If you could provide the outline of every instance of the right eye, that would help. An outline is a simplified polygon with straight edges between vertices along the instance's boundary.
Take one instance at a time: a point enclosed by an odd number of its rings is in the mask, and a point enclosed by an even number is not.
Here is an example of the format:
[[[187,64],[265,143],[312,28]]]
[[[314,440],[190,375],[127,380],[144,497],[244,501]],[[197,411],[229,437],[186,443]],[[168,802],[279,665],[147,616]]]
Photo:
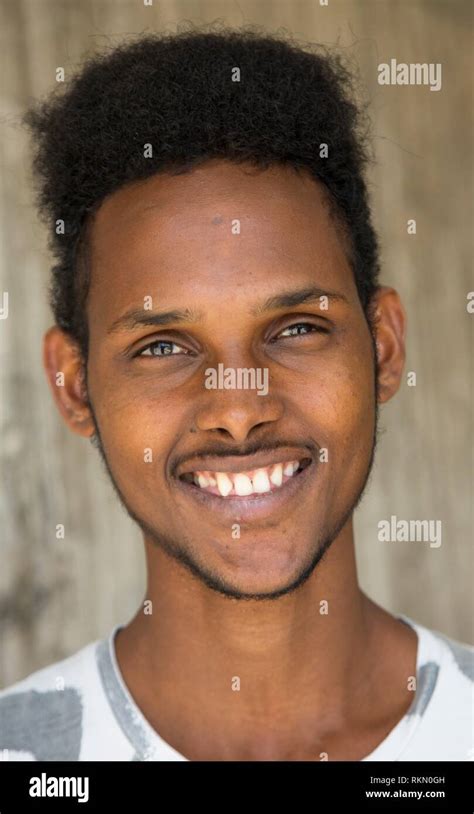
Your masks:
[[[153,357],[162,358],[166,356],[187,354],[188,352],[174,342],[167,340],[156,340],[141,348],[134,356],[134,358],[151,358]],[[151,351],[150,354],[144,354],[147,349]],[[157,352],[156,353],[151,350],[157,348]]]

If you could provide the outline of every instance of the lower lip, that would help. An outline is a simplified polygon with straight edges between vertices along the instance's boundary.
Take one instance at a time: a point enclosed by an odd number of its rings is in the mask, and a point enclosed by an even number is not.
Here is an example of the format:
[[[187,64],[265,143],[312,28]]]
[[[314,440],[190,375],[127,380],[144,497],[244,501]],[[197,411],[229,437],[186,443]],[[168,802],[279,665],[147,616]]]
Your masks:
[[[313,461],[305,468],[294,475],[279,488],[274,491],[253,496],[243,497],[236,496],[224,498],[206,491],[179,479],[175,481],[179,489],[188,497],[201,506],[230,521],[247,521],[256,520],[268,517],[282,509],[288,510],[288,504],[296,497],[301,498],[301,493],[310,484],[315,473],[316,467]]]

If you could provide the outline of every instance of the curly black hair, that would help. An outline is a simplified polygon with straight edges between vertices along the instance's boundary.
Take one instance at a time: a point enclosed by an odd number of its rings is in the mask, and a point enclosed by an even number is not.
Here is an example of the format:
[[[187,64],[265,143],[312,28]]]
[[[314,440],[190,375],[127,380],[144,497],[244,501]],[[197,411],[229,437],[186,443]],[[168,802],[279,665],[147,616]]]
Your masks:
[[[339,54],[319,46],[296,44],[289,34],[270,34],[252,26],[237,30],[196,28],[171,34],[148,34],[86,59],[77,74],[45,99],[37,101],[24,115],[24,122],[33,136],[33,167],[38,188],[38,207],[50,230],[50,246],[56,261],[51,273],[49,300],[56,323],[77,341],[84,360],[89,355],[86,305],[90,276],[86,239],[93,215],[105,197],[126,184],[160,172],[183,173],[212,157],[248,163],[263,169],[279,163],[305,170],[324,184],[334,213],[348,238],[351,263],[361,304],[371,326],[370,306],[379,273],[377,240],[371,221],[364,172],[369,159],[367,118],[362,107],[354,101],[354,77]],[[145,144],[152,144],[152,157],[146,156]],[[233,81],[233,73],[238,67],[241,81]],[[64,230],[56,226],[64,221]]]

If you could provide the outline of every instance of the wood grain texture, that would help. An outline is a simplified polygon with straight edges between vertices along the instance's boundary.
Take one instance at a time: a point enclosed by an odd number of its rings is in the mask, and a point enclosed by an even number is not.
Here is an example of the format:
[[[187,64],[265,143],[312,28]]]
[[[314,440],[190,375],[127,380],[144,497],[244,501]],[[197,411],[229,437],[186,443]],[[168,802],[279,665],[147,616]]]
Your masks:
[[[0,686],[4,686],[104,635],[115,622],[129,620],[145,593],[145,570],[140,534],[119,505],[98,458],[88,443],[68,432],[52,402],[41,361],[42,336],[51,323],[46,296],[50,260],[44,231],[33,208],[27,139],[18,120],[31,99],[47,94],[55,85],[55,68],[75,69],[85,54],[118,44],[127,34],[175,28],[180,21],[208,22],[219,18],[234,26],[253,22],[272,30],[287,28],[299,39],[338,45],[353,57],[371,105],[376,160],[370,179],[374,216],[383,247],[383,282],[395,286],[402,295],[409,319],[407,371],[417,371],[417,387],[402,386],[396,398],[381,410],[382,435],[370,486],[356,516],[357,555],[362,587],[380,604],[464,641],[472,641],[472,430],[470,425],[472,393],[472,319],[466,311],[466,295],[474,286],[470,276],[472,205],[472,92],[470,85],[469,27],[472,23],[471,3],[448,0],[353,0],[320,6],[317,0],[157,1],[147,8],[138,0],[2,0],[1,9],[2,112],[1,117],[1,291],[9,291],[9,318],[0,322],[1,397],[0,404],[2,486],[0,497]],[[377,65],[393,57],[404,62],[442,62],[443,90],[431,93],[427,87],[382,87],[377,84]],[[444,539],[439,550],[422,543],[381,544],[377,539],[377,522],[394,514],[403,519],[441,519]],[[55,540],[56,523],[66,524],[66,540]],[[417,236],[407,235],[407,219],[417,218]]]

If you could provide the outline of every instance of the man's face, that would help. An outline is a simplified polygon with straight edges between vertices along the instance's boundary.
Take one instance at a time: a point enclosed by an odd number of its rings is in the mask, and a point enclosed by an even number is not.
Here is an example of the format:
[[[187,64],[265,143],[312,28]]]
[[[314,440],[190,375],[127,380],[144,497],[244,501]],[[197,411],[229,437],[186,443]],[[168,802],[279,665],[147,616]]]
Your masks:
[[[263,172],[215,160],[178,177],[160,175],[117,191],[101,205],[92,228],[91,258],[92,278],[88,304],[89,333],[88,391],[104,458],[116,489],[132,517],[139,523],[149,544],[161,545],[213,587],[232,595],[277,595],[296,586],[309,573],[348,518],[363,490],[370,468],[374,444],[376,410],[373,342],[358,296],[341,234],[329,212],[322,188],[311,179],[281,166]],[[268,376],[268,393],[260,395],[258,389],[206,387],[209,368],[225,370],[252,369]],[[131,308],[143,317],[180,311],[163,324],[112,327]],[[321,295],[300,302],[299,294],[321,288]],[[301,467],[291,477],[291,462]]]

